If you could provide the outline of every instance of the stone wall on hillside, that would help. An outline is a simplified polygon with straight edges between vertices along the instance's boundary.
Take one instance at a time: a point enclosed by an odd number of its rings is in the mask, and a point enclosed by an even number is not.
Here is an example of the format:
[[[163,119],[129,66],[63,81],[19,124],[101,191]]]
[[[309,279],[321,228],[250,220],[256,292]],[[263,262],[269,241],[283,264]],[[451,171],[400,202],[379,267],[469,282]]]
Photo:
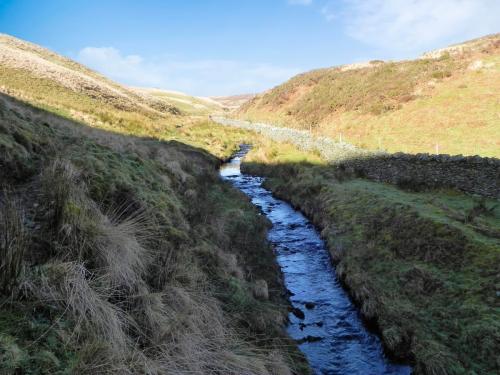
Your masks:
[[[345,160],[337,163],[341,168],[351,170],[358,176],[410,188],[452,188],[470,194],[474,194],[492,198],[500,199],[500,159],[484,158],[477,156],[466,157],[462,156],[419,154],[414,155],[399,153],[394,154],[381,154]]]
[[[451,188],[470,194],[500,199],[500,160],[495,158],[486,158],[475,156],[416,154],[370,152],[346,143],[341,143],[325,137],[316,137],[305,131],[273,126],[268,124],[236,120],[212,116],[212,120],[222,125],[246,129],[257,132],[275,141],[292,143],[300,149],[308,151],[315,150],[325,159],[346,173],[378,181],[389,183],[408,188]]]
[[[261,134],[266,137],[278,142],[283,142],[292,143],[302,150],[310,151],[314,150],[320,153],[323,158],[330,161],[345,159],[346,156],[355,156],[369,154],[365,151],[345,142],[336,142],[330,138],[313,136],[307,131],[298,130],[284,127],[279,127],[263,123],[257,123],[231,119],[215,116],[210,117],[215,122],[224,125],[254,131]]]

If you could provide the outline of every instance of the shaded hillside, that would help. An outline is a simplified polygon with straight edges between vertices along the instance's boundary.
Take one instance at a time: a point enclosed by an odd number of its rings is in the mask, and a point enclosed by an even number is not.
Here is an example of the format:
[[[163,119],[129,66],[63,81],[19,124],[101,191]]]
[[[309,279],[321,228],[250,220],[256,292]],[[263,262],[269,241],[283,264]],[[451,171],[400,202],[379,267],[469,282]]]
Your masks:
[[[433,152],[455,154],[479,154],[487,156],[499,156],[500,106],[498,94],[500,90],[500,35],[497,34],[430,53],[417,60],[396,62],[373,61],[363,64],[356,64],[317,70],[299,75],[244,104],[238,112],[240,118],[311,130],[316,133],[343,140],[365,148],[409,152]]]
[[[0,194],[0,373],[4,374],[235,374],[300,374],[309,372],[301,356],[283,332],[287,311],[278,269],[265,239],[267,224],[246,198],[218,179],[217,168],[221,160],[207,151],[225,157],[247,137],[243,132],[230,132],[190,118],[159,100],[133,92],[51,52],[7,36],[1,36],[0,52]]]

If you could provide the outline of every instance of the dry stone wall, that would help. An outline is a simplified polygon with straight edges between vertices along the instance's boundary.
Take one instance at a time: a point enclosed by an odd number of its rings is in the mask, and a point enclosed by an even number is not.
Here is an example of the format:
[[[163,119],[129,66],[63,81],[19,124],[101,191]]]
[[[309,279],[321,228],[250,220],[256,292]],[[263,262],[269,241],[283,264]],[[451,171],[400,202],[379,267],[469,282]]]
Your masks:
[[[479,195],[496,199],[500,199],[500,160],[492,158],[484,158],[476,156],[467,157],[461,156],[418,154],[414,155],[399,153],[394,154],[380,154],[357,159],[349,159],[343,162],[339,163],[340,167],[353,170],[357,175],[374,180],[411,188],[452,188],[470,194]]]
[[[292,143],[300,149],[308,151],[316,150],[323,158],[347,173],[357,176],[410,188],[452,188],[470,194],[500,199],[500,160],[495,158],[485,158],[477,156],[470,156],[466,157],[459,155],[453,156],[447,155],[415,154],[371,152],[357,148],[351,144],[336,142],[330,138],[312,136],[309,132],[274,126],[268,124],[243,121],[213,116],[212,120],[222,125],[245,129],[257,132],[275,141]]]

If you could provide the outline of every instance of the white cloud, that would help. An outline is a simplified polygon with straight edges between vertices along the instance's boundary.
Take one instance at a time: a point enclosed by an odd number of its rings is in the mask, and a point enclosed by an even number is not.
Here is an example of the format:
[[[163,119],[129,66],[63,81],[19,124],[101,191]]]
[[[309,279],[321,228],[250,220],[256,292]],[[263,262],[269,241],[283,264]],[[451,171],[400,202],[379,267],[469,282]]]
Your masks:
[[[145,65],[147,65],[142,57],[138,55],[132,55],[124,56],[116,49],[112,47],[85,47],[77,54],[77,60],[84,64],[106,75],[112,76],[118,80],[122,81],[126,80],[132,84],[137,84],[141,83],[147,86],[152,85],[162,79],[162,77],[158,69],[145,69]]]
[[[292,5],[311,5],[313,1],[314,0],[288,0],[288,3]]]
[[[324,5],[321,9],[321,12],[327,21],[333,21],[336,17],[337,19],[337,12],[336,10],[333,2],[328,2],[328,3]]]
[[[82,63],[120,82],[131,85],[153,87],[182,91],[195,95],[224,95],[259,92],[278,84],[300,72],[295,68],[277,66],[265,63],[248,63],[230,60],[199,60],[191,61],[175,60],[165,57],[148,60],[138,55],[125,55],[115,48],[111,47],[85,47],[77,54],[76,59]]]
[[[367,44],[384,49],[395,51],[415,51],[424,48],[433,48],[454,39],[461,40],[494,32],[500,31],[500,1],[496,0],[345,0],[341,3],[330,1],[323,9],[323,14],[329,21],[337,17],[336,8],[340,14],[345,31],[348,35]]]

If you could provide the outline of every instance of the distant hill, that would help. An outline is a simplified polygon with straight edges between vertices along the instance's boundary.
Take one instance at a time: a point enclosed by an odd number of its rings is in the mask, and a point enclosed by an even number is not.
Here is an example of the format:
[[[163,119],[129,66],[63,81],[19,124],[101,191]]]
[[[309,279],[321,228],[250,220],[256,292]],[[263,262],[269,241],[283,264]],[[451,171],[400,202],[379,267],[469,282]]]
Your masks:
[[[148,95],[163,101],[169,105],[179,108],[182,111],[188,114],[195,115],[202,115],[223,109],[223,104],[217,101],[207,97],[195,97],[181,92],[152,88],[134,88],[133,90],[139,93]]]
[[[22,94],[36,100],[46,99],[47,94],[57,86],[78,95],[85,95],[118,109],[131,110],[140,110],[144,112],[154,113],[179,114],[180,110],[173,105],[168,104],[152,95],[134,90],[114,82],[82,65],[39,46],[4,34],[0,34],[0,75],[1,89],[9,94]],[[39,83],[34,87],[30,84],[32,78]]]
[[[75,118],[79,112],[83,120],[97,122],[101,120],[98,109],[113,108],[118,111],[139,112],[146,115],[170,117],[181,115],[205,115],[222,109],[222,104],[209,98],[194,97],[179,92],[148,88],[134,88],[119,84],[84,66],[44,48],[5,34],[0,34],[0,91],[10,95],[53,107],[57,107],[62,111],[70,111]],[[88,112],[96,112],[94,120],[90,117]],[[59,94],[63,91],[67,93],[66,98]],[[80,111],[75,107],[80,107]]]
[[[392,151],[461,154],[479,154],[487,156],[500,156],[500,33],[427,53],[418,59],[394,62],[373,61],[311,71],[294,77],[287,82],[257,96],[243,105],[237,112],[237,116],[244,119],[267,122],[289,127],[308,129],[318,134],[339,138],[362,147]]]
[[[221,96],[211,97],[211,99],[219,103],[225,107],[225,108],[232,109],[237,109],[244,104],[255,97],[255,94],[243,94],[241,95],[225,96]]]

